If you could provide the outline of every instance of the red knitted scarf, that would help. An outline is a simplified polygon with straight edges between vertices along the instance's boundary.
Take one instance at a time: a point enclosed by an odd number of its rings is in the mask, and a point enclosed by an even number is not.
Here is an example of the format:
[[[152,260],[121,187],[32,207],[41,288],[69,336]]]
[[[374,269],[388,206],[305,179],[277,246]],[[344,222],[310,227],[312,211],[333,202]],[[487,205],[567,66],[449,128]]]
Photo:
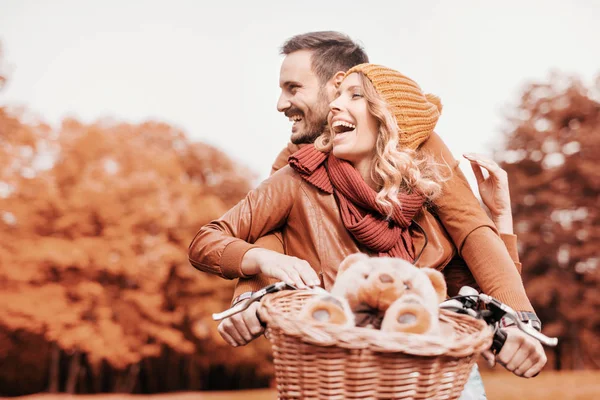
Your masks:
[[[341,217],[345,227],[349,230],[356,240],[381,256],[387,256],[401,258],[412,262],[415,256],[412,240],[408,228],[414,216],[421,208],[425,199],[419,194],[399,194],[398,199],[401,205],[393,204],[393,214],[387,219],[387,211],[375,201],[377,192],[368,186],[359,173],[351,164],[330,154],[320,152],[312,145],[307,145],[289,157],[288,162],[293,169],[300,173],[305,180],[319,189],[335,195],[340,208]]]

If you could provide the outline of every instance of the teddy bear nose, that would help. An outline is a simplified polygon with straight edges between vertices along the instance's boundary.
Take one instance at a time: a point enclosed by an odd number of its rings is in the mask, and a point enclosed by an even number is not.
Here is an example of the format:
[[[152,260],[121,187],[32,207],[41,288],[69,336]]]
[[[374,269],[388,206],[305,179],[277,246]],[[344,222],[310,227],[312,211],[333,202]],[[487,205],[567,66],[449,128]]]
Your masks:
[[[383,283],[391,283],[394,281],[392,277],[388,274],[382,274],[379,276],[379,280]]]

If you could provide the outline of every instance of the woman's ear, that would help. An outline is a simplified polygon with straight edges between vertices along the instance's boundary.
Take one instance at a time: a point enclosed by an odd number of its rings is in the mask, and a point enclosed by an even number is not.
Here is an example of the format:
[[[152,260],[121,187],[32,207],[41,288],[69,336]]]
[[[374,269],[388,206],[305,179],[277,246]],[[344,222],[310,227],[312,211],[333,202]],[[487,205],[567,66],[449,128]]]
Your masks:
[[[431,282],[438,297],[439,303],[445,301],[447,296],[447,287],[444,276],[441,272],[431,268],[422,268],[421,271],[425,272],[429,278]]]
[[[366,254],[360,253],[356,253],[348,256],[341,262],[338,268],[338,273],[337,271],[338,276],[346,270],[352,265],[358,262],[363,261],[369,258]]]

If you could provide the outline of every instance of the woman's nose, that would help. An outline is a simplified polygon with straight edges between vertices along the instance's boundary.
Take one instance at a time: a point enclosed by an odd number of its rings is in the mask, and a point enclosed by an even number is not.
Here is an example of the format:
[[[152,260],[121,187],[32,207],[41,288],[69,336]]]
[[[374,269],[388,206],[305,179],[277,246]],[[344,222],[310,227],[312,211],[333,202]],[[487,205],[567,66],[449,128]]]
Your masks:
[[[329,105],[331,111],[334,112],[338,112],[340,111],[340,107],[338,103],[339,98],[335,100],[333,100]]]

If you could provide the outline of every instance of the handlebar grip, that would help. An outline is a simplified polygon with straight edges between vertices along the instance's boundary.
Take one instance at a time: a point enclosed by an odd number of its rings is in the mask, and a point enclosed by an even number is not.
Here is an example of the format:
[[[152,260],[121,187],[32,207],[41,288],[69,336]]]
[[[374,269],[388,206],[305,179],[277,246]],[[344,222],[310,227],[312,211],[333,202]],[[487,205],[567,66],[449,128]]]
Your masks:
[[[506,341],[507,337],[507,336],[506,332],[502,329],[497,329],[495,333],[494,332],[493,342],[491,348],[494,354],[498,354],[502,349]]]

